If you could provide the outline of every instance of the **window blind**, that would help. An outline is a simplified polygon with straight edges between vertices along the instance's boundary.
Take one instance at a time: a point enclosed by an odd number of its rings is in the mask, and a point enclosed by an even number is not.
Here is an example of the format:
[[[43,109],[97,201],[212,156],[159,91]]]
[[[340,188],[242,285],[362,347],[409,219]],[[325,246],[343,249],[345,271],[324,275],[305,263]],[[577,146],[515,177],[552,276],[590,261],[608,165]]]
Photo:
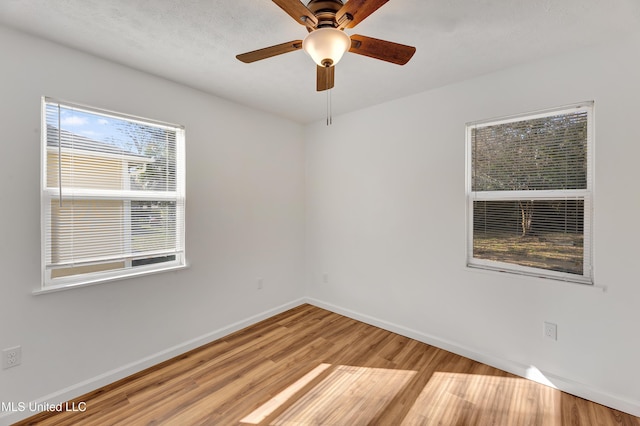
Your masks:
[[[45,98],[43,102],[43,248],[45,285],[126,275],[136,268],[157,269],[172,264],[184,264],[184,211],[185,207],[184,156],[184,131],[182,127],[94,109]]]

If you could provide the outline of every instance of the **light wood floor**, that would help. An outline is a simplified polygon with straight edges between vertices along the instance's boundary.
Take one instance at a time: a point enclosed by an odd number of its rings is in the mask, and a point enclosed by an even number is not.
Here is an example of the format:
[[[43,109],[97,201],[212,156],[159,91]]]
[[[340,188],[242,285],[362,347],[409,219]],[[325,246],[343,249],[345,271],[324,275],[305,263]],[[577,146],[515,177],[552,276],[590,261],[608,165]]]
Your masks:
[[[436,348],[310,305],[303,305],[77,399],[74,403],[86,402],[86,411],[37,415],[18,424],[58,425],[253,425],[399,425],[640,425],[639,418],[578,398]]]

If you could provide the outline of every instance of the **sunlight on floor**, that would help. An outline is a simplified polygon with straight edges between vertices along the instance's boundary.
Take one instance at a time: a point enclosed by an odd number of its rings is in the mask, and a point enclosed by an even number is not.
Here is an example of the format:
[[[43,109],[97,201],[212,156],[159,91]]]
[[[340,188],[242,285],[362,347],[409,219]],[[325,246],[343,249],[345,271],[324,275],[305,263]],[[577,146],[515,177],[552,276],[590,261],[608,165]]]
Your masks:
[[[260,424],[269,418],[269,425],[366,425],[378,415],[411,381],[417,371],[324,364],[320,364],[283,391],[242,419],[240,423],[253,425]],[[560,411],[561,393],[556,389],[522,378],[448,372],[435,372],[417,397],[403,421],[402,426],[441,424],[503,424],[507,425],[524,424],[552,426],[561,424]],[[536,369],[527,372],[540,381],[544,376]]]
[[[410,380],[417,373],[414,371],[359,367],[338,365],[323,380],[306,393],[270,424],[277,425],[325,425],[330,424],[353,425],[368,424]],[[240,421],[243,423],[258,424],[307,384],[326,369],[327,364],[322,364],[286,390]]]
[[[525,379],[461,373],[435,372],[402,422],[402,426],[417,425],[444,424],[503,424],[507,425],[526,424],[552,426],[561,424],[560,411],[560,392],[554,389]]]
[[[332,365],[323,363],[307,374],[263,405],[241,420],[241,423],[252,424],[258,424],[285,403],[297,392]]]

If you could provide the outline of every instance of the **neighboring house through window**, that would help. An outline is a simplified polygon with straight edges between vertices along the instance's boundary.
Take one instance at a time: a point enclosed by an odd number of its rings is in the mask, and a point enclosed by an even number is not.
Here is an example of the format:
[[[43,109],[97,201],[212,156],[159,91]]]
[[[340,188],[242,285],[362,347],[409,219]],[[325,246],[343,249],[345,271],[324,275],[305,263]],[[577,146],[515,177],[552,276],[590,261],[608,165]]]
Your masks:
[[[185,267],[184,242],[185,171],[183,127],[43,98],[42,147],[42,246],[43,270],[42,291],[115,279]]]
[[[592,252],[593,102],[518,116],[467,124],[467,266],[593,284]]]

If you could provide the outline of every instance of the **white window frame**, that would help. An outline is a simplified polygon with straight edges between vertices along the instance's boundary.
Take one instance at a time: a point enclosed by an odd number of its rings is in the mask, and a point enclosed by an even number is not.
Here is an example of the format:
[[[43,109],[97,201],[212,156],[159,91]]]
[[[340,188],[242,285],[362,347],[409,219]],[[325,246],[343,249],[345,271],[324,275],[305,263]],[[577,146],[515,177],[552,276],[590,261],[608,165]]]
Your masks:
[[[185,136],[184,126],[139,117],[46,97],[42,97],[41,104],[41,234],[41,287],[34,290],[34,294],[46,293],[151,274],[187,268],[185,240],[186,175]],[[83,200],[105,200],[124,201],[124,212],[131,212],[131,201],[146,199],[157,201],[174,201],[182,204],[183,208],[176,208],[176,246],[181,249],[173,253],[175,260],[145,265],[132,266],[131,258],[124,260],[125,268],[80,274],[64,277],[51,278],[51,273],[46,264],[46,246],[50,240],[50,231],[46,225],[46,218],[51,215],[51,201],[60,199],[60,188],[48,188],[47,175],[47,155],[52,149],[61,154],[69,148],[60,147],[54,148],[48,146],[46,110],[48,104],[57,104],[61,107],[72,108],[81,111],[136,123],[168,128],[176,132],[176,191],[159,192],[154,190],[152,195],[130,190],[128,179],[122,179],[126,186],[123,190],[68,188],[63,188],[63,197],[71,197]],[[95,157],[110,158],[116,157],[120,160],[135,160],[140,163],[140,158],[134,156],[130,159],[126,156],[92,151],[91,155]],[[131,214],[125,214],[124,228],[127,235],[131,236]],[[123,174],[128,175],[128,163],[123,163]]]
[[[545,278],[590,285],[594,285],[593,262],[593,223],[594,141],[594,101],[588,101],[570,105],[533,112],[509,116],[495,119],[470,122],[466,124],[466,237],[466,267],[475,268]],[[584,111],[587,115],[587,189],[553,190],[498,191],[472,191],[472,157],[473,151],[472,130],[479,127],[492,126],[503,124],[571,113],[578,111]],[[475,258],[473,252],[474,229],[473,218],[474,201],[559,200],[571,200],[584,200],[584,234],[583,257],[583,271],[581,275],[550,270],[485,259]]]

